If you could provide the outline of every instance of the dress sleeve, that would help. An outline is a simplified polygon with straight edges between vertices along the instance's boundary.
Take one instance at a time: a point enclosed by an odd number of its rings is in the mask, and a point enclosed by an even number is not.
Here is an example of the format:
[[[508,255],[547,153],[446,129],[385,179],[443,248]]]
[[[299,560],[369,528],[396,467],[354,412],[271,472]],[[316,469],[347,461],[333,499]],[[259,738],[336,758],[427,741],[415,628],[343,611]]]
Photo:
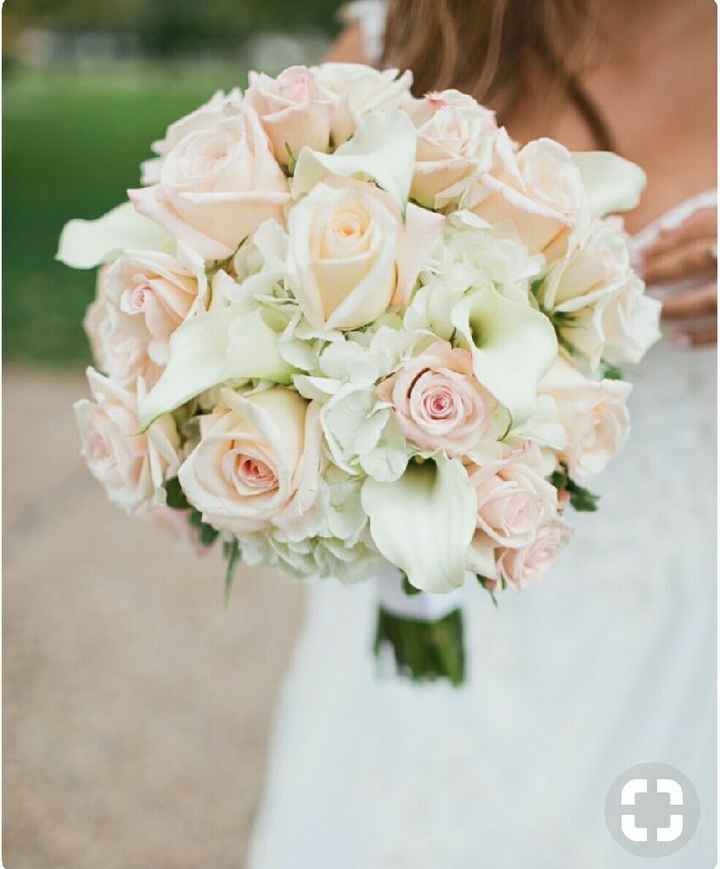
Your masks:
[[[340,20],[348,24],[359,24],[362,30],[365,51],[370,63],[374,65],[379,63],[383,50],[383,45],[387,7],[386,0],[354,0],[341,7],[339,14]]]

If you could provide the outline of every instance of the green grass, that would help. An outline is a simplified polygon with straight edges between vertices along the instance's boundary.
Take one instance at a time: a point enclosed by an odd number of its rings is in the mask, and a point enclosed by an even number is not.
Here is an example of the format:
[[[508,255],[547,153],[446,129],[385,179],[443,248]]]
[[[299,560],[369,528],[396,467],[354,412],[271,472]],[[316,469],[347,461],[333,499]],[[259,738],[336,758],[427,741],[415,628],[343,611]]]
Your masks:
[[[64,222],[74,217],[95,218],[125,199],[125,189],[139,185],[139,163],[150,155],[149,143],[161,136],[168,123],[205,101],[215,89],[245,83],[245,71],[223,68],[192,72],[142,68],[88,75],[20,75],[7,81],[4,92],[3,132],[4,146],[3,181],[4,260],[3,265],[3,351],[6,359],[56,365],[77,364],[89,361],[89,354],[81,323],[86,306],[94,294],[95,273],[72,270],[54,260],[58,237]]]

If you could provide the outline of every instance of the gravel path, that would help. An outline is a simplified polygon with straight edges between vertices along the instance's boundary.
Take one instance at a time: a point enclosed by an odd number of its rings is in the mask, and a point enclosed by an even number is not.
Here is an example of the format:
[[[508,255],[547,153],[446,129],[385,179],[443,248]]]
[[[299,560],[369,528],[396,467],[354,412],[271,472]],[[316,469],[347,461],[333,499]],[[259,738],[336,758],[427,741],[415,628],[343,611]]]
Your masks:
[[[261,788],[269,726],[282,673],[286,667],[301,616],[303,589],[277,576],[255,571],[238,574],[229,608],[222,606],[222,560],[214,553],[200,560],[184,545],[114,509],[81,464],[71,405],[86,392],[81,373],[58,374],[11,368],[5,372],[4,535],[4,737],[5,764],[4,861],[12,869],[187,869],[191,867],[242,868],[247,837]]]

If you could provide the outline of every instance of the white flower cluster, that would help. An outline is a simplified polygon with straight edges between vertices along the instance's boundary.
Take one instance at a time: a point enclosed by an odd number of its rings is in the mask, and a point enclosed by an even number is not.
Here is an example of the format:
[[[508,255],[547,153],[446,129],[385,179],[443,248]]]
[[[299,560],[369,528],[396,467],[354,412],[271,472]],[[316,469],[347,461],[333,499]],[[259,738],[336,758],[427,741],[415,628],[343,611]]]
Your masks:
[[[517,147],[490,111],[456,90],[411,97],[411,75],[357,65],[327,64],[316,68],[292,67],[276,78],[252,73],[247,92],[217,93],[208,103],[170,126],[143,167],[143,187],[129,191],[130,201],[96,221],[71,221],[62,233],[59,258],[77,268],[100,266],[97,298],[88,311],[86,327],[100,371],[88,371],[93,400],[76,404],[85,458],[111,498],[128,511],[166,519],[170,510],[186,509],[205,543],[219,536],[248,564],[275,564],[299,576],[335,576],[349,581],[370,577],[384,559],[399,568],[417,589],[446,593],[476,574],[487,588],[522,585],[545,572],[570,534],[561,516],[568,499],[581,509],[595,506],[582,484],[605,466],[627,437],[627,382],[601,378],[609,363],[637,362],[658,336],[658,307],[631,269],[621,220],[607,215],[634,207],[645,182],[641,169],[609,153],[574,154],[548,138]]]

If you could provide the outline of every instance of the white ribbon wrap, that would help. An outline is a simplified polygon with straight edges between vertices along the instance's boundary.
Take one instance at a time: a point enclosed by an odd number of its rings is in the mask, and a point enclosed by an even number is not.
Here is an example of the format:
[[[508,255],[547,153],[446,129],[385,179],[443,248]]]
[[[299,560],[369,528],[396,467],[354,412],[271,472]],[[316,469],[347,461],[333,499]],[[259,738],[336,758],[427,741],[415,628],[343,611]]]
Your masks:
[[[376,581],[380,607],[395,616],[429,622],[439,621],[453,611],[462,607],[463,597],[462,587],[447,593],[420,593],[409,596],[403,589],[403,578],[401,572],[389,563],[376,577]]]

